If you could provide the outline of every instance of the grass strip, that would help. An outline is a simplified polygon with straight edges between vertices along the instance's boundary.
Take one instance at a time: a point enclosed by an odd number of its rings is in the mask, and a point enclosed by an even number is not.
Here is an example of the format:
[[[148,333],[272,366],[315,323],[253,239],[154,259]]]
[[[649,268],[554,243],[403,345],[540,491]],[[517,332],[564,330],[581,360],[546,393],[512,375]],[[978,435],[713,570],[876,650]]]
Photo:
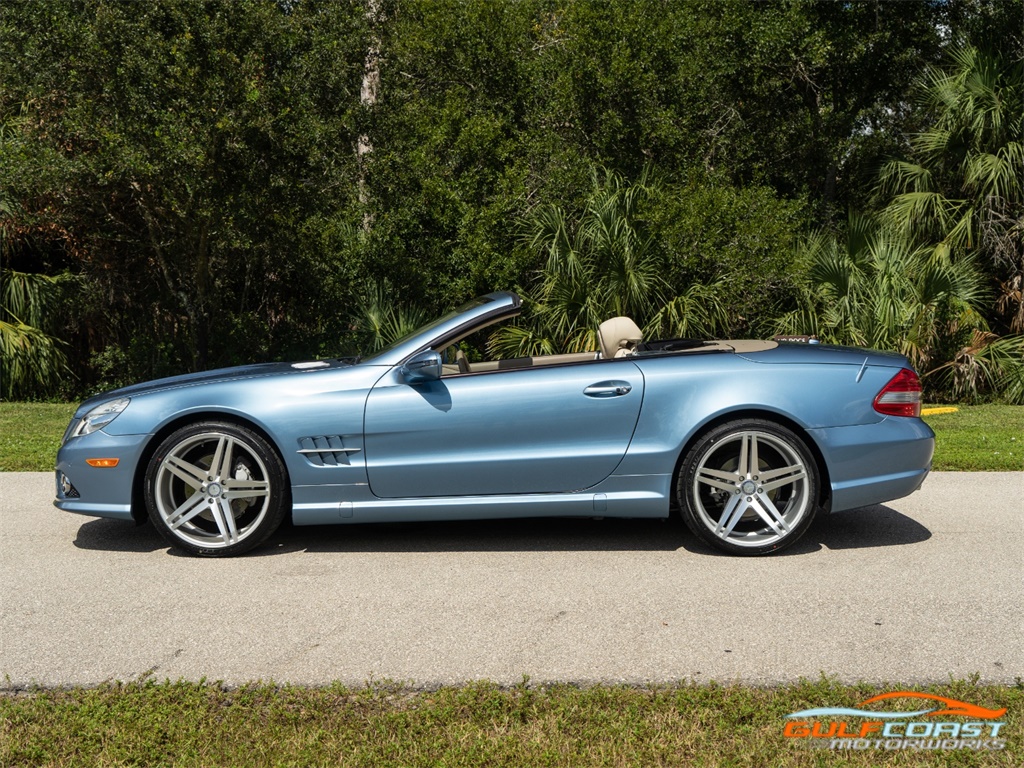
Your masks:
[[[210,766],[233,765],[260,766],[628,766],[641,765],[734,766],[917,766],[1024,766],[1024,735],[1021,731],[1024,686],[986,686],[967,680],[915,689],[994,709],[1006,707],[1003,750],[845,750],[809,749],[805,740],[784,737],[786,714],[813,707],[855,706],[872,695],[905,688],[899,686],[843,685],[826,678],[774,688],[687,684],[641,688],[612,686],[576,687],[568,685],[499,687],[486,681],[422,692],[384,683],[353,690],[337,685],[321,688],[254,684],[235,689],[192,682],[108,684],[99,687],[0,694],[0,764],[7,766]],[[903,710],[920,708],[921,700],[903,699],[883,708]],[[943,715],[938,721],[966,720]],[[858,718],[844,718],[859,728]]]
[[[75,404],[0,402],[0,471],[53,471],[56,453],[65,430],[76,408]]]
[[[957,412],[927,415],[923,418],[936,433],[936,451],[932,468],[936,470],[974,471],[1024,471],[1024,406],[988,404],[971,406],[957,406]]]

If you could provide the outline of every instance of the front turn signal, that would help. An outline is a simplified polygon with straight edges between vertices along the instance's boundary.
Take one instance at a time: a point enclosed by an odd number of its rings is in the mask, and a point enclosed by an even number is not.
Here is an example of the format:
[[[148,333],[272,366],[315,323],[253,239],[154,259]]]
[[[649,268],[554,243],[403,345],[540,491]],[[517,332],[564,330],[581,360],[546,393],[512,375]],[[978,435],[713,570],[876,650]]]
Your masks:
[[[117,466],[119,462],[119,458],[92,458],[86,459],[86,463],[90,466],[98,468],[112,468]]]

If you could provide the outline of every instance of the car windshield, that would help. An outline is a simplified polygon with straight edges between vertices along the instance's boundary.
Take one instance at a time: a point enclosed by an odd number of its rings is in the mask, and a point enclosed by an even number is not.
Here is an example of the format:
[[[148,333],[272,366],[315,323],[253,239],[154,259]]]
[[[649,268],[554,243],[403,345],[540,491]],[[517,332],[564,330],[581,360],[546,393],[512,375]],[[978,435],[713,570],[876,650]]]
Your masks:
[[[491,297],[483,296],[472,300],[451,311],[443,316],[429,323],[394,341],[382,348],[360,359],[360,362],[367,363],[403,344],[413,337],[423,334],[446,323],[465,312],[493,301]]]

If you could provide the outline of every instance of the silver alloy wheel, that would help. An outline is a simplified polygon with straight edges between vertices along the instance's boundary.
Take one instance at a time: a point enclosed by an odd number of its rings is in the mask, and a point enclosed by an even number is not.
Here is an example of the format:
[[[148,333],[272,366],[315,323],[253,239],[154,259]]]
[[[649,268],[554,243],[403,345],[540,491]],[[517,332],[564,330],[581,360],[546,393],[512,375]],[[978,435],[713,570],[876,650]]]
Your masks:
[[[728,433],[707,445],[697,462],[692,476],[691,507],[700,523],[720,541],[739,548],[770,548],[791,537],[815,510],[814,489],[811,477],[814,470],[793,444],[780,436],[761,429],[745,429]]]
[[[161,459],[152,481],[153,505],[162,522],[176,539],[206,550],[223,549],[238,545],[259,529],[271,506],[272,490],[269,473],[257,447],[248,444],[237,436],[217,431],[205,431],[189,436],[174,444]]]

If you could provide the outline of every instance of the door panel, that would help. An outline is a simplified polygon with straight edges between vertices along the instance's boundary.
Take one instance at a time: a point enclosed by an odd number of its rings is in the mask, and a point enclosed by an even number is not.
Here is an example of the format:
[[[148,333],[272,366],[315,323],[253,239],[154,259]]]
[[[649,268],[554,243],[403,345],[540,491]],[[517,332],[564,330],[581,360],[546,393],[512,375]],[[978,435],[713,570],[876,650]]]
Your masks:
[[[364,448],[370,487],[375,495],[385,498],[563,492],[583,489],[600,483],[616,468],[628,446],[639,415],[643,392],[643,375],[631,361],[611,360],[564,366],[549,366],[448,377],[436,382],[405,384],[397,371],[385,376],[372,390],[366,403]]]

